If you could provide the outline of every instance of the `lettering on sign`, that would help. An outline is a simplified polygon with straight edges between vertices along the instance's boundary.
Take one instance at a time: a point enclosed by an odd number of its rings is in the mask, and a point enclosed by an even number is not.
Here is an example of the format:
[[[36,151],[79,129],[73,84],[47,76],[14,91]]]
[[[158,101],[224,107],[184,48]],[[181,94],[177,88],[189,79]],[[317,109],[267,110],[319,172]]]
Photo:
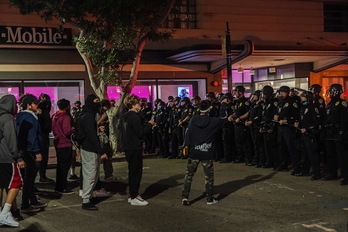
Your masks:
[[[6,26],[0,26],[0,45],[32,45],[55,46],[72,46],[72,30],[69,28],[64,28],[62,31],[57,28],[35,27]]]

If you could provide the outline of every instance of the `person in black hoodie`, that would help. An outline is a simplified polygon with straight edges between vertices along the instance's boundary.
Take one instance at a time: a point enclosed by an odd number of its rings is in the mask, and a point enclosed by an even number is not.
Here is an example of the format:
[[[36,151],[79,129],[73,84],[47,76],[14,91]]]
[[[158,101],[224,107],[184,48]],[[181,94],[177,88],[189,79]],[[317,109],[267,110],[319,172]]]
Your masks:
[[[38,109],[37,114],[39,123],[41,128],[40,139],[40,145],[41,149],[42,159],[39,163],[39,173],[40,177],[39,182],[42,183],[51,183],[55,181],[51,179],[46,176],[46,171],[48,163],[49,153],[49,144],[50,146],[49,133],[51,132],[52,128],[52,120],[50,115],[51,107],[51,103],[50,96],[44,93],[40,93],[42,94],[39,97],[40,101],[38,105]]]
[[[100,99],[96,95],[92,94],[87,96],[85,100],[85,104],[80,115],[78,125],[80,133],[84,135],[81,142],[81,158],[82,164],[83,186],[83,190],[82,197],[83,201],[82,205],[82,209],[89,210],[99,210],[96,206],[89,201],[92,196],[93,190],[99,178],[100,159],[107,159],[107,155],[101,145],[97,133],[97,123],[95,119],[96,115],[99,111],[101,106],[100,103]]]
[[[142,154],[143,144],[143,123],[141,118],[138,113],[140,112],[141,108],[138,97],[134,95],[130,95],[125,98],[124,103],[128,110],[121,118],[123,123],[122,132],[122,140],[124,144],[125,153],[128,164],[129,197],[128,201],[131,205],[142,206],[148,205],[148,202],[142,198],[139,194],[139,189],[142,176],[143,160]],[[149,121],[150,124],[154,124],[153,119]]]
[[[206,197],[208,205],[214,204],[218,202],[213,196],[214,172],[213,166],[215,141],[216,136],[219,130],[222,128],[223,120],[217,117],[210,117],[209,112],[211,108],[211,103],[207,100],[202,100],[199,107],[200,115],[194,115],[187,129],[184,141],[184,145],[189,147],[187,168],[182,193],[182,205],[190,205],[188,198],[189,197],[192,179],[197,169],[198,164],[201,162],[204,170],[206,182],[205,186],[206,190]],[[227,119],[232,121],[232,116]]]

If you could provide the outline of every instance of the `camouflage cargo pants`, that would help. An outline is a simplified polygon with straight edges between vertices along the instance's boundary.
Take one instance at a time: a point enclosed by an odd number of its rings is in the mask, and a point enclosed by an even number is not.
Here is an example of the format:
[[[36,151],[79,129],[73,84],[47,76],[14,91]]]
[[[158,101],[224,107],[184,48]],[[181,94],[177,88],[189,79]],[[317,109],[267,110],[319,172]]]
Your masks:
[[[205,175],[205,183],[206,197],[207,201],[211,201],[213,197],[214,174],[213,161],[214,160],[201,160],[193,159],[189,158],[188,160],[186,174],[184,180],[183,190],[182,193],[182,197],[188,199],[191,187],[192,180],[195,173],[199,164],[201,161]]]

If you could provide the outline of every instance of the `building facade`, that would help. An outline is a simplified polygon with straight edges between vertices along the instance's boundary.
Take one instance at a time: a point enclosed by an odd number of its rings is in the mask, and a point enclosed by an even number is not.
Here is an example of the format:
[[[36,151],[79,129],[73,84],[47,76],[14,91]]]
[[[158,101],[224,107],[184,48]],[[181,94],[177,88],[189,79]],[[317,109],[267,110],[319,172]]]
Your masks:
[[[277,88],[282,85],[307,89],[309,84],[320,83],[325,91],[331,83],[340,83],[348,89],[348,19],[348,1],[294,0],[223,0],[219,1],[203,0],[178,0],[163,27],[175,28],[173,39],[166,43],[148,43],[143,53],[137,85],[132,92],[151,101],[157,98],[166,100],[168,96],[180,95],[184,91],[191,97],[197,95],[203,97],[208,91],[219,92],[230,91],[227,84],[226,51],[223,46],[227,28],[230,33],[231,49],[229,53],[232,65],[232,85],[244,84],[249,92],[269,84]],[[1,32],[0,55],[0,93],[12,93],[18,96],[29,92],[37,95],[43,92],[50,94],[54,102],[63,97],[71,101],[82,100],[85,95],[92,92],[84,65],[71,40],[76,31],[72,28],[66,27],[64,32],[57,31],[58,22],[47,24],[36,15],[20,15],[18,9],[9,6],[8,1],[0,0],[0,28]],[[118,99],[119,89],[115,86],[108,86],[109,98]]]

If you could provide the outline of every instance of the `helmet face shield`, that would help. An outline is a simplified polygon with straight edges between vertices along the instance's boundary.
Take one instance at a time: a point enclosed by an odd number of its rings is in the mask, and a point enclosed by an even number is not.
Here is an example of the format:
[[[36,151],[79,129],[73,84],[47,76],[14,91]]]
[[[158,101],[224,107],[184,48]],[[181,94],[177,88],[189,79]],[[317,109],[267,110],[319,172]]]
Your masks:
[[[338,97],[343,93],[343,89],[342,85],[338,84],[332,84],[328,90],[327,89],[326,96],[331,98]]]

